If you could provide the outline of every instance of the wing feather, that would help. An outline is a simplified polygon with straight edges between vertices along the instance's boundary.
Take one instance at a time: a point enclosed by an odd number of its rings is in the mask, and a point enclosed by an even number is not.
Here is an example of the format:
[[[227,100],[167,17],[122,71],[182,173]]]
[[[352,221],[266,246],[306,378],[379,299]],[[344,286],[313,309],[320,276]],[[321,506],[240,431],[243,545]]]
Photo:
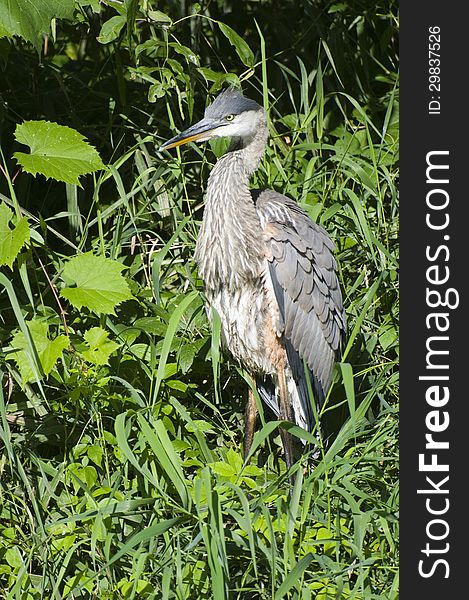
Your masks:
[[[271,190],[252,193],[264,233],[266,243],[270,277],[279,308],[284,337],[288,340],[288,357],[300,392],[306,390],[301,359],[305,359],[311,372],[316,401],[322,402],[330,386],[333,364],[341,353],[346,331],[345,315],[336,271],[337,264],[333,254],[334,244],[325,231],[318,225],[310,220],[306,214],[294,201]],[[309,399],[305,398],[301,401],[309,403]]]

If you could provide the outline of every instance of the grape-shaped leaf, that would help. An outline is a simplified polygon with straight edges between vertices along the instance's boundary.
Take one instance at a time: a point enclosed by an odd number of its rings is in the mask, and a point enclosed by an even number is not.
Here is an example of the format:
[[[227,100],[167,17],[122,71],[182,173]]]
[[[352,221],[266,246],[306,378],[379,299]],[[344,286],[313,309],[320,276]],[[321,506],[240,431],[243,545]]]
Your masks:
[[[108,364],[109,356],[120,346],[115,342],[108,340],[108,332],[99,327],[95,327],[85,332],[84,338],[89,348],[90,349],[83,352],[83,356],[87,361],[97,365],[101,365]]]
[[[75,4],[74,0],[15,0],[7,2],[0,1],[0,37],[5,36],[11,37],[18,35],[31,42],[39,53],[42,47],[43,39],[42,35],[50,32],[52,18],[73,18]]]
[[[134,298],[126,281],[121,272],[125,267],[119,262],[88,253],[72,257],[66,264],[63,270],[62,277],[69,286],[62,289],[60,293],[62,297],[66,298],[75,308],[79,309],[83,306],[96,313],[115,314],[114,308],[122,302]]]
[[[15,132],[17,141],[30,147],[31,153],[16,152],[14,156],[22,166],[24,170],[34,175],[40,173],[46,177],[72,184],[80,185],[79,176],[105,168],[96,150],[86,142],[80,133],[71,128],[46,121],[27,121],[18,125]]]
[[[30,239],[30,232],[28,223],[26,218],[21,218],[13,229],[10,228],[10,223],[13,218],[13,213],[6,204],[0,202],[0,265],[6,264],[11,268],[13,263],[22,247]]]
[[[59,335],[52,340],[48,337],[49,329],[47,323],[39,321],[33,319],[26,322],[43,371],[44,375],[48,375],[61,355],[64,349],[68,347],[69,341],[65,335]],[[17,350],[8,356],[15,361],[21,374],[23,384],[36,379],[34,366],[33,350],[30,345],[23,332],[20,331],[13,336],[12,346]]]
[[[239,471],[237,471],[230,465],[222,461],[217,461],[210,464],[210,468],[217,474],[223,476],[221,477],[225,477],[232,478],[230,477],[237,478],[239,475]]]

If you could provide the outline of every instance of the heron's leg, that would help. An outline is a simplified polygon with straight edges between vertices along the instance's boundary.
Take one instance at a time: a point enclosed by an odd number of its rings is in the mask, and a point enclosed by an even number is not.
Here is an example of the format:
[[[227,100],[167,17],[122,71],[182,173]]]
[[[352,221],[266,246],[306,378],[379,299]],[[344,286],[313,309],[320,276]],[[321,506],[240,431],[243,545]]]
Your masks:
[[[288,390],[284,368],[280,367],[277,372],[278,378],[279,406],[279,415],[282,420],[293,422],[291,406],[289,399]],[[292,437],[290,433],[284,429],[280,429],[281,437],[284,449],[285,459],[287,470],[290,469],[294,462],[293,455],[293,446]]]
[[[245,411],[245,430],[244,453],[244,460],[246,461],[248,455],[251,448],[254,435],[256,421],[257,415],[257,408],[255,399],[254,394],[250,387],[248,390],[248,399]]]

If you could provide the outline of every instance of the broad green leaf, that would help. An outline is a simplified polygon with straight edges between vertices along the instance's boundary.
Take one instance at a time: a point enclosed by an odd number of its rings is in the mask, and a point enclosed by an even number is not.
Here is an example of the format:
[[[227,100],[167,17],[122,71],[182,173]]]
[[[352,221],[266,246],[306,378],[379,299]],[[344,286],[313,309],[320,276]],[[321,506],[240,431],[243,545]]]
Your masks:
[[[35,176],[38,173],[51,178],[71,184],[80,185],[79,176],[105,168],[96,150],[86,142],[80,133],[71,128],[47,121],[27,121],[17,126],[15,133],[17,141],[28,146],[31,150],[30,154],[17,152],[13,155],[22,166],[24,170]]]
[[[104,452],[102,447],[97,445],[93,445],[87,448],[87,455],[90,459],[91,460],[101,468]]]
[[[62,277],[69,286],[62,289],[60,295],[68,300],[75,308],[79,309],[83,306],[96,313],[115,314],[115,307],[121,303],[134,297],[133,296],[126,281],[121,272],[125,267],[119,262],[92,254],[88,252],[71,258],[64,267]]]
[[[72,476],[72,483],[76,491],[83,485],[90,489],[94,486],[98,478],[98,475],[95,468],[89,465],[84,467],[75,464],[68,466],[68,471]]]
[[[235,470],[233,466],[224,462],[220,461],[216,461],[209,465],[212,470],[219,475],[230,478],[231,477],[236,478],[238,471]]]
[[[7,549],[5,553],[5,559],[8,564],[16,570],[19,570],[23,565],[21,554],[19,549],[16,545]]]
[[[171,18],[164,13],[158,10],[149,10],[148,13],[148,17],[151,21],[169,26],[173,23],[172,22]]]
[[[90,349],[83,352],[83,357],[89,362],[99,365],[108,364],[109,356],[120,346],[115,342],[108,340],[108,332],[99,327],[94,327],[84,333],[84,338]]]
[[[236,51],[239,57],[244,65],[249,67],[253,67],[254,63],[254,55],[253,53],[244,39],[230,27],[225,24],[221,22],[217,22],[221,31],[229,41]]]
[[[112,17],[104,23],[102,27],[99,35],[97,39],[101,44],[105,44],[109,43],[114,40],[120,35],[122,28],[126,25],[127,21],[126,16],[122,15],[118,15]]]
[[[170,43],[169,45],[174,49],[176,53],[181,54],[191,62],[197,66],[199,66],[200,62],[199,58],[195,52],[191,49],[178,43]]]
[[[230,448],[227,453],[226,458],[228,463],[235,471],[239,473],[242,469],[243,465],[243,459],[240,454],[235,451],[231,448]]]
[[[31,347],[23,332],[20,331],[13,337],[11,345],[17,350],[8,356],[15,361],[17,365],[24,383],[35,380],[34,359],[33,360],[34,348],[40,362],[44,375],[48,375],[52,370],[55,364],[62,354],[63,350],[69,346],[69,339],[64,335],[59,335],[52,340],[49,337],[49,329],[47,323],[35,320],[31,320],[26,322],[35,348]]]
[[[11,226],[15,220],[13,217],[13,213],[6,204],[0,202],[0,265],[6,264],[11,268],[13,263],[23,246],[30,238],[30,232],[28,222],[25,217],[20,219],[12,229]]]
[[[134,324],[135,327],[140,329],[148,334],[164,337],[167,329],[167,325],[161,318],[157,317],[143,317],[136,320]]]
[[[92,9],[94,13],[98,14],[99,13],[101,9],[100,4],[100,0],[76,0],[80,6],[88,7]]]
[[[196,343],[192,343],[190,344],[186,344],[180,348],[177,358],[178,358],[178,363],[183,373],[185,373],[189,370],[193,363],[195,355],[200,348],[200,344]]]
[[[171,388],[172,389],[180,391],[185,393],[186,392],[188,388],[188,384],[178,380],[168,380],[166,383],[167,387]]]
[[[204,433],[209,432],[213,432],[213,424],[210,423],[202,419],[195,419],[185,425],[188,432],[194,432],[198,431]]]
[[[0,1],[0,37],[6,36],[11,37],[17,35],[22,37],[33,44],[39,53],[43,42],[43,34],[48,34],[51,30],[51,20],[54,18],[60,18],[73,19],[75,4],[74,0],[15,0],[7,2]]]

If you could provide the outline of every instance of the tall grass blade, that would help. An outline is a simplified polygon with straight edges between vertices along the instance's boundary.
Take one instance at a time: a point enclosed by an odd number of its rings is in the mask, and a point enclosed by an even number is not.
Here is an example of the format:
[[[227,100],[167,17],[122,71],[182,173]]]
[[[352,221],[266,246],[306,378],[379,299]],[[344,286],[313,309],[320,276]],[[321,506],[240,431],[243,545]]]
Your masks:
[[[190,511],[191,498],[184,474],[180,464],[180,460],[173,447],[162,420],[155,421],[151,426],[141,414],[137,414],[139,423],[146,441],[152,448],[158,461],[161,465],[169,480],[175,487],[185,509]]]
[[[179,326],[184,313],[190,305],[199,295],[197,291],[192,291],[183,299],[174,311],[170,318],[167,328],[163,343],[153,391],[152,400],[152,407],[154,407],[157,399],[161,383],[162,382],[168,357],[173,339]]]

